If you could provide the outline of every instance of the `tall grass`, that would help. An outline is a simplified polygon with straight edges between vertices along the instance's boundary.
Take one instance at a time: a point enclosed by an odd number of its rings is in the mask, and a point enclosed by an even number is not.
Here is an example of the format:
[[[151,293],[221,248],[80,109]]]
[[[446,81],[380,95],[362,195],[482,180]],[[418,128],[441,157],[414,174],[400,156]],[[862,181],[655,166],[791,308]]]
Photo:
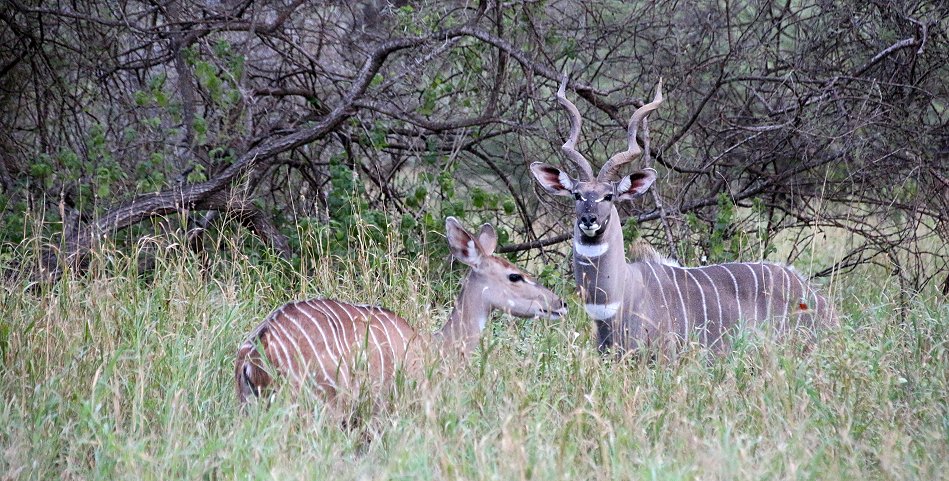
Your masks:
[[[949,307],[939,298],[916,298],[905,324],[898,323],[895,284],[883,275],[868,273],[838,278],[837,300],[844,318],[843,327],[824,336],[813,349],[751,337],[737,338],[735,353],[713,359],[695,350],[671,362],[611,361],[598,355],[590,323],[573,295],[570,314],[563,321],[516,321],[499,315],[470,364],[447,370],[434,358],[423,383],[413,383],[358,427],[344,428],[314,400],[278,395],[270,406],[239,417],[233,385],[233,357],[240,340],[274,307],[293,298],[320,296],[387,305],[422,330],[434,330],[446,317],[462,269],[446,274],[442,259],[400,258],[398,242],[368,243],[348,256],[334,258],[318,235],[308,241],[299,268],[268,258],[251,258],[238,254],[212,258],[196,255],[172,240],[154,239],[141,244],[133,256],[105,248],[97,252],[88,275],[66,277],[56,285],[29,289],[28,280],[6,280],[0,293],[0,475],[5,479],[556,479],[949,479],[949,355]],[[139,273],[138,252],[157,252],[153,271]],[[572,281],[559,277],[554,286],[565,295],[572,291]],[[239,254],[241,245],[222,240],[221,250]],[[28,259],[36,249],[26,243],[16,255]]]

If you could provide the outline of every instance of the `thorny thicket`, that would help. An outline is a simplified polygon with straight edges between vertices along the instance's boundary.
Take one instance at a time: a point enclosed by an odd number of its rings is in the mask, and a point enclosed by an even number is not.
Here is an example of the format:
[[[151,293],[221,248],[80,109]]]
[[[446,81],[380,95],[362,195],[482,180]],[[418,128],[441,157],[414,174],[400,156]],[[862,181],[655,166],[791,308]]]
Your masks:
[[[565,209],[554,202],[542,207],[525,168],[533,161],[557,162],[567,120],[551,98],[562,71],[570,74],[572,92],[587,124],[579,148],[597,163],[622,147],[625,120],[661,75],[669,100],[651,121],[651,155],[642,161],[659,169],[664,221],[651,200],[624,213],[640,220],[640,232],[687,261],[768,255],[776,233],[795,226],[808,237],[839,228],[854,235],[849,250],[822,264],[821,274],[869,262],[886,265],[908,289],[944,279],[949,256],[938,237],[949,238],[949,138],[946,130],[949,45],[945,7],[927,2],[656,2],[324,2],[239,0],[226,2],[4,1],[0,12],[0,88],[0,179],[3,240],[13,242],[38,234],[48,240],[43,266],[48,277],[58,277],[66,264],[82,269],[88,252],[104,235],[132,241],[155,230],[187,232],[196,250],[208,229],[239,220],[284,257],[293,257],[299,225],[331,229],[342,248],[355,222],[396,227],[414,249],[449,215],[498,223],[504,250],[532,253],[569,238]],[[47,221],[41,233],[29,230],[37,212]]]

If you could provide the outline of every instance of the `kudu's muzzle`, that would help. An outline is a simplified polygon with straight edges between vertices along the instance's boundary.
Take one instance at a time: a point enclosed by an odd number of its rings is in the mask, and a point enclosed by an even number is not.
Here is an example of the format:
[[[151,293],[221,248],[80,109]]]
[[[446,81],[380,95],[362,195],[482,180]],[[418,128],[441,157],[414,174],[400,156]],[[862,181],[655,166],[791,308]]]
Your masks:
[[[594,237],[602,232],[605,226],[605,218],[601,221],[597,213],[592,211],[594,209],[581,208],[580,212],[578,212],[578,227],[585,236],[590,237]]]

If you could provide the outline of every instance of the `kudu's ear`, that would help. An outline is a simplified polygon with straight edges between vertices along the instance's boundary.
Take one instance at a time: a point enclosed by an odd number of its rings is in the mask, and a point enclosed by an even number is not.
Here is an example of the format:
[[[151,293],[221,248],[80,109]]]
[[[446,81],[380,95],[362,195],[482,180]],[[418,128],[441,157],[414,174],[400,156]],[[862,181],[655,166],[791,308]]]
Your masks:
[[[656,171],[648,167],[647,169],[641,170],[622,178],[616,185],[616,189],[618,196],[618,200],[632,200],[644,194],[654,182],[657,177]]]
[[[550,194],[564,196],[573,196],[573,188],[576,182],[569,175],[553,166],[539,162],[535,162],[530,165],[530,169],[533,175],[540,185]]]
[[[478,237],[478,241],[485,256],[489,256],[493,254],[497,246],[497,233],[491,224],[485,223],[481,227]]]
[[[465,264],[477,268],[481,263],[485,254],[479,242],[474,236],[464,229],[458,220],[454,217],[450,216],[446,218],[446,233],[447,239],[451,253],[456,259]]]

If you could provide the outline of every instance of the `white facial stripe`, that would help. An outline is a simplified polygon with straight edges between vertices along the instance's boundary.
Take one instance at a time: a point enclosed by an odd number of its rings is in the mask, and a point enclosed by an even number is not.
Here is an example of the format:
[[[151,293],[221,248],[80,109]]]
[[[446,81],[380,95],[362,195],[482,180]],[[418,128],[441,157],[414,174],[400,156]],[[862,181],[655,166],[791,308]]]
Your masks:
[[[619,309],[621,303],[617,302],[618,303],[602,304],[585,304],[584,307],[587,314],[595,320],[604,320],[613,317]]]
[[[603,242],[605,243],[586,245],[588,244],[575,243],[575,249],[576,255],[589,258],[601,256],[606,253],[609,247],[609,243]]]

